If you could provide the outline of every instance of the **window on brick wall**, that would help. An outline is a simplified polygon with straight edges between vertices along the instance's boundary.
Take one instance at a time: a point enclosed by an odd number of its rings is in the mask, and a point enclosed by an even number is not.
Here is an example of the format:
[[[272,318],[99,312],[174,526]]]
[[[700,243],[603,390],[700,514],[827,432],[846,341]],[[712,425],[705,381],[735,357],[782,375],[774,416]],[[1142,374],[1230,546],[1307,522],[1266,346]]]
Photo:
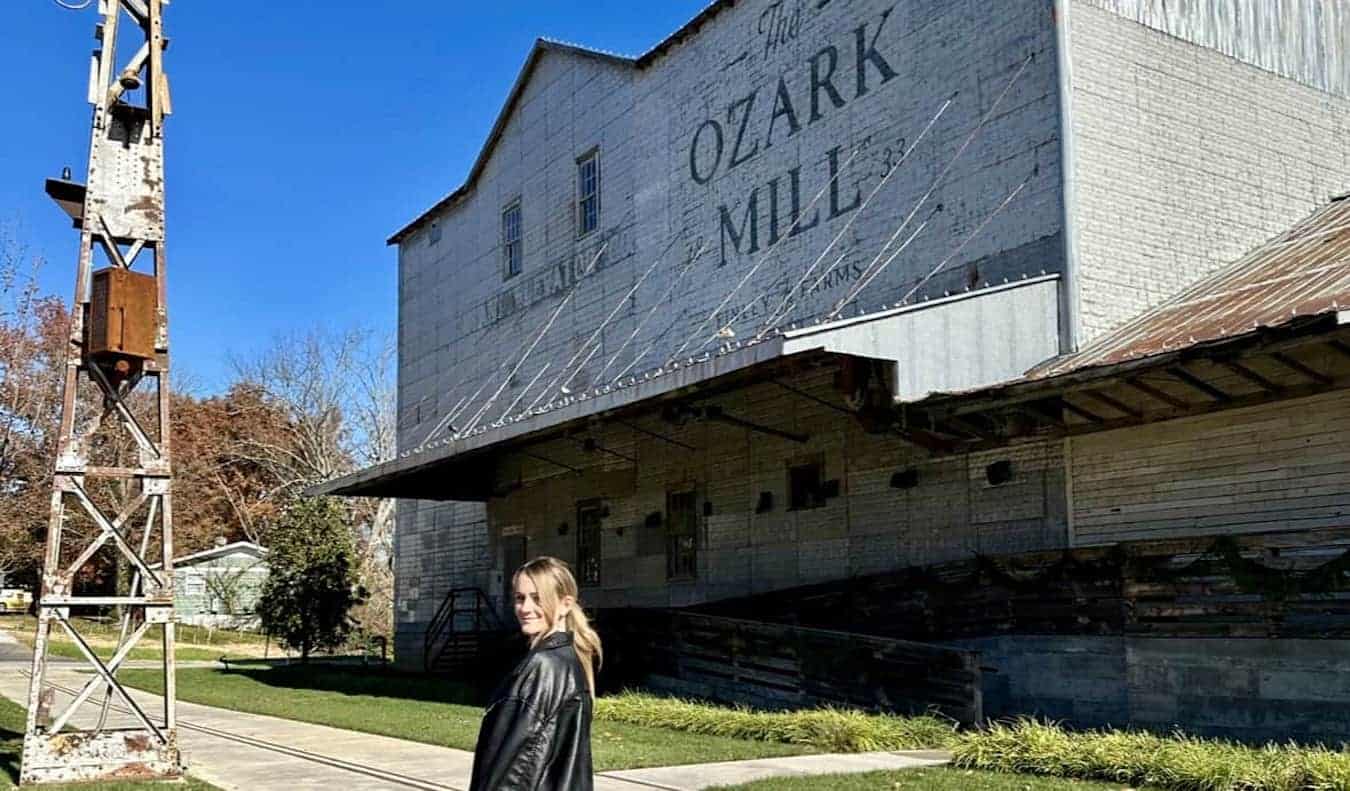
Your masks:
[[[669,493],[667,500],[666,539],[667,579],[692,578],[697,575],[697,537],[698,529],[697,495],[695,491]]]
[[[822,465],[816,462],[788,467],[789,510],[801,510],[819,507],[826,504],[822,484]]]
[[[503,279],[509,279],[520,274],[523,267],[522,230],[521,223],[521,202],[517,200],[507,206],[502,213]]]
[[[597,500],[579,502],[577,510],[577,568],[580,585],[598,585],[601,581],[601,534],[602,504]]]
[[[578,236],[583,236],[599,228],[600,200],[600,171],[598,150],[593,150],[577,160],[577,174],[578,216],[577,220]]]

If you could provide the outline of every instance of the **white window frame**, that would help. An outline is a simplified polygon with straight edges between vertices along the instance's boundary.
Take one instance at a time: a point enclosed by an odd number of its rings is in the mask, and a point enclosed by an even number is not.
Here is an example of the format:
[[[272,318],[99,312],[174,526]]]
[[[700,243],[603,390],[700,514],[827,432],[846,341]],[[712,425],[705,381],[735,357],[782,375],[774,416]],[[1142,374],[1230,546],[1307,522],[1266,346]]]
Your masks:
[[[502,268],[503,280],[509,280],[523,273],[523,225],[522,202],[519,197],[505,204],[501,212]],[[515,218],[514,229],[509,225],[509,218],[514,213]],[[515,238],[510,237],[511,230],[515,230]]]
[[[601,165],[598,146],[577,157],[577,166],[576,189],[577,195],[576,204],[577,208],[576,221],[578,238],[584,237],[598,230],[600,226],[601,202]],[[593,190],[587,193],[584,184],[583,168],[592,162],[594,167]],[[588,200],[594,200],[593,218],[593,224],[590,228],[586,226]]]

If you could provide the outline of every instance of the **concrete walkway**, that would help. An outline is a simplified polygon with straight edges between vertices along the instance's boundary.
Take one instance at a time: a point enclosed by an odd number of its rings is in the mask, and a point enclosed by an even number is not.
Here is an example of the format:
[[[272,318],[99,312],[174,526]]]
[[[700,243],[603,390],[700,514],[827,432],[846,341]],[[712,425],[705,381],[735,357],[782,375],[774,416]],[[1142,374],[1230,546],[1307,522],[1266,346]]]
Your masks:
[[[31,662],[31,653],[24,644],[19,641],[7,631],[0,629],[0,663],[8,663],[19,662],[26,663]]]
[[[179,702],[180,741],[190,773],[225,790],[298,791],[339,788],[384,790],[389,789],[461,790],[467,788],[473,756],[465,751],[277,718]],[[796,776],[942,765],[947,757],[940,753],[914,752],[805,756],[608,772],[596,776],[597,791],[684,791],[778,776]],[[26,700],[28,681],[16,657],[0,664],[0,695],[19,702]],[[71,691],[78,689],[89,676],[72,667],[51,667],[48,674],[54,683]],[[132,695],[147,712],[159,711],[162,702],[159,697],[136,691]],[[58,708],[71,697],[58,695]],[[98,706],[85,705],[93,714]]]

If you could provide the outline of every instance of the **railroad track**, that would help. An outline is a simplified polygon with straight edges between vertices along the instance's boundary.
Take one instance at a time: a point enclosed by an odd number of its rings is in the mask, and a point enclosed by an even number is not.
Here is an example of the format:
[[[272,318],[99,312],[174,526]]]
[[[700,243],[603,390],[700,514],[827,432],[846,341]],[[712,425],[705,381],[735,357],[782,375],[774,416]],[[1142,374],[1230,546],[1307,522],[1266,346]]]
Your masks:
[[[328,756],[275,742],[234,733],[180,719],[177,724],[182,729],[268,751],[380,780],[384,782],[422,791],[465,791],[461,787],[438,783],[372,766]],[[75,689],[56,684],[48,685],[72,696],[79,692]],[[124,714],[131,714],[131,710],[114,703],[112,709]],[[31,671],[19,671],[27,678],[31,678]]]

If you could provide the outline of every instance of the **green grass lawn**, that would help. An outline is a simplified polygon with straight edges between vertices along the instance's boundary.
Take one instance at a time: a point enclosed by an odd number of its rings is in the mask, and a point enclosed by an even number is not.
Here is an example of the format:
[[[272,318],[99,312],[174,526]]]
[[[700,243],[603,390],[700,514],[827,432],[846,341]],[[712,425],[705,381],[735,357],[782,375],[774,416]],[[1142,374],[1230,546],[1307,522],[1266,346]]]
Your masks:
[[[775,778],[742,785],[717,787],[725,791],[832,791],[1121,791],[1131,788],[1123,784],[987,772],[945,768],[932,768],[873,772],[848,775],[832,775],[792,778]]]
[[[20,765],[25,717],[23,708],[4,698],[0,698],[0,791],[16,788]],[[183,783],[152,783],[140,782],[90,783],[41,787],[61,791],[142,791],[147,788],[168,788],[186,791],[219,791],[216,787],[188,777]]]
[[[467,750],[474,747],[483,711],[463,685],[431,678],[376,671],[357,673],[319,666],[292,665],[269,668],[252,668],[228,672],[207,668],[184,668],[176,674],[179,700],[355,730]],[[593,724],[593,754],[596,771],[756,758],[807,753],[812,751],[802,746],[687,733],[661,728],[598,721]],[[163,691],[159,671],[134,669],[118,674],[127,685],[154,692]]]

